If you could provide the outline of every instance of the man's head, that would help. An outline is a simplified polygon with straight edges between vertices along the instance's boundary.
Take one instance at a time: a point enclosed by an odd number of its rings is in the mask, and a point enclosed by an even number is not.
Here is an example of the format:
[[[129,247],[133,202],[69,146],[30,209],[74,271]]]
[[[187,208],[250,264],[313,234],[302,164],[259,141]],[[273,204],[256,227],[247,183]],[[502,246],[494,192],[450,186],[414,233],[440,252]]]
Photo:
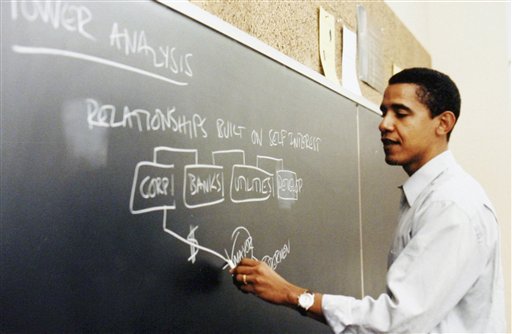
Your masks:
[[[402,71],[391,78],[384,94],[382,103],[380,108],[383,113],[383,118],[379,126],[386,156],[386,163],[402,166],[410,176],[431,159],[447,149],[449,136],[455,124],[460,111],[460,98],[458,90],[450,78],[440,72],[423,68],[413,68]]]
[[[446,111],[451,111],[457,120],[460,114],[461,100],[459,91],[455,83],[447,75],[435,70],[427,68],[410,68],[402,71],[392,76],[388,81],[388,85],[404,83],[413,84],[417,85],[416,93],[419,101],[425,105],[430,110],[432,118]],[[449,139],[450,134],[447,135]]]

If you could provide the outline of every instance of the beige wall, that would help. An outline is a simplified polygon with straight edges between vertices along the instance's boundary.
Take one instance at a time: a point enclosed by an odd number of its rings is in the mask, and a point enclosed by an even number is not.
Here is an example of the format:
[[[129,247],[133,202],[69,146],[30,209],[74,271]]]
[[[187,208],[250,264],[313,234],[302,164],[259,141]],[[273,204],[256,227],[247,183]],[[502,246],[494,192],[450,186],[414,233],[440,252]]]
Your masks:
[[[433,67],[450,75],[458,84],[462,97],[462,106],[461,117],[452,137],[451,149],[465,169],[481,182],[495,205],[501,223],[503,264],[505,273],[508,311],[508,331],[511,332],[511,211],[511,119],[510,46],[511,34],[510,29],[511,3],[472,2],[423,2],[409,3],[389,2],[388,4],[426,49],[430,53]]]

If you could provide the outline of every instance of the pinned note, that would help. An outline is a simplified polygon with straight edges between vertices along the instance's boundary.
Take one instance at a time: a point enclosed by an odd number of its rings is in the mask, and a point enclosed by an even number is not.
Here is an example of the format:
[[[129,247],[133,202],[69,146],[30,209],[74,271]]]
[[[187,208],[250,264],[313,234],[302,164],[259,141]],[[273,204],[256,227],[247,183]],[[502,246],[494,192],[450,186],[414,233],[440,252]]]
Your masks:
[[[334,16],[329,13],[320,6],[319,17],[319,39],[320,55],[321,63],[323,70],[325,76],[330,80],[339,84],[339,80],[336,72],[335,53],[335,20]]]
[[[361,95],[361,91],[357,74],[357,37],[356,33],[352,31],[345,26],[343,26],[342,34],[343,36],[342,61],[342,86],[348,90],[356,94]]]

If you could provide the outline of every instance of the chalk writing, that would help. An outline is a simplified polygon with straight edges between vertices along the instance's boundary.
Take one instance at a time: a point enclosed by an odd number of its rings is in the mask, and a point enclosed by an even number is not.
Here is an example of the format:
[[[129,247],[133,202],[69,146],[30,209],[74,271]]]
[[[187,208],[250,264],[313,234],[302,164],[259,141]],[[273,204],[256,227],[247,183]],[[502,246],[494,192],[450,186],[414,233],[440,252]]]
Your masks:
[[[152,211],[159,211],[167,209],[174,209],[176,206],[175,202],[174,169],[174,165],[169,165],[150,162],[139,162],[136,167],[133,178],[140,181],[134,182],[132,186],[132,190],[130,198],[130,211],[133,213],[144,213]]]
[[[319,137],[314,136],[307,134],[289,132],[288,137],[290,141],[290,147],[297,149],[306,150],[310,150],[318,152],[320,148],[319,147],[321,140]]]
[[[190,226],[190,231],[187,237],[187,241],[191,242],[190,243],[190,250],[191,254],[187,261],[189,261],[193,263],[195,263],[196,259],[196,255],[197,255],[199,251],[197,247],[195,246],[199,245],[199,243],[195,237],[195,231],[197,230],[198,226],[194,227]]]
[[[197,164],[185,166],[185,183],[183,191],[183,197],[186,208],[197,208],[217,204],[224,201],[223,173],[223,169],[221,166],[209,165],[200,165]]]
[[[223,188],[222,183],[223,174],[218,172],[211,174],[207,175],[207,177],[203,179],[199,176],[196,176],[195,174],[188,172],[187,175],[187,182],[189,185],[189,193],[193,196],[199,194],[206,194],[212,192],[220,192]]]
[[[229,253],[224,248],[225,256],[201,244],[197,236],[198,226],[190,226],[188,235],[180,236],[169,227],[168,212],[179,209],[177,202],[188,210],[230,202],[234,204],[275,200],[280,201],[298,201],[304,186],[303,180],[294,171],[284,168],[284,159],[268,156],[256,156],[256,166],[247,164],[244,150],[238,149],[211,151],[211,164],[198,162],[198,150],[162,146],[154,148],[152,161],[139,161],[135,166],[130,197],[129,209],[132,214],[139,214],[155,211],[163,212],[163,230],[190,247],[189,261],[194,264],[200,250],[209,253],[227,262],[231,268],[244,257],[256,258],[254,240],[247,228],[240,226],[231,233],[231,248]],[[49,28],[83,37],[89,43],[101,43],[116,54],[116,61],[91,54],[41,45],[11,45],[11,50],[21,55],[38,55],[62,57],[79,62],[87,62],[133,73],[179,86],[188,86],[188,82],[167,77],[193,78],[194,55],[176,45],[154,43],[150,34],[141,29],[133,29],[120,21],[112,22],[101,35],[100,26],[94,26],[94,14],[87,6],[60,0],[22,0],[10,2],[10,20],[39,23]],[[207,124],[207,118],[197,113],[181,112],[173,104],[157,107],[117,105],[93,98],[84,98],[87,127],[91,130],[98,128],[121,129],[132,129],[136,132],[147,132],[174,133],[190,139],[208,139],[208,129],[215,132],[215,139],[241,141],[246,140],[257,146],[282,147],[319,152],[321,139],[311,134],[284,129],[268,131],[268,138],[263,128],[251,129],[238,122],[222,118],[213,119],[213,124]],[[290,253],[289,239],[283,246],[262,258],[274,270]],[[151,72],[120,62],[121,58],[125,60],[143,60],[143,66],[157,69],[166,75]],[[89,45],[83,44],[87,50],[95,50]],[[179,162],[180,170],[174,165]],[[102,41],[101,36],[108,39]]]
[[[252,130],[251,135],[251,140],[252,144],[260,146],[264,145],[263,144],[262,128],[261,130],[260,128],[259,132],[255,130]]]
[[[276,171],[277,177],[277,181],[276,179],[277,187],[281,199],[298,199],[298,195],[301,191],[303,186],[303,181],[301,178],[297,179],[296,174],[292,171],[282,170]]]
[[[231,268],[244,257],[256,258],[255,241],[247,228],[239,225],[232,233],[230,252],[224,249],[225,255],[201,244],[198,237],[199,226],[189,226],[189,231],[182,236],[174,231],[167,215],[174,210],[193,209],[216,205],[227,205],[274,200],[280,204],[284,201],[298,201],[304,189],[304,181],[293,171],[286,168],[283,158],[267,156],[256,156],[256,166],[246,162],[244,149],[221,150],[211,152],[211,161],[199,164],[199,150],[161,146],[154,148],[152,160],[139,162],[135,164],[129,203],[129,209],[132,215],[158,211],[163,213],[163,230],[190,247],[189,261],[195,264],[199,250],[209,253],[227,262]],[[155,43],[150,33],[126,26],[128,21],[109,22],[104,32],[101,24],[95,25],[93,12],[89,8],[102,8],[57,0],[20,0],[9,2],[11,21],[28,22],[32,30],[41,30],[41,37],[53,29],[59,33],[49,42],[60,41],[61,35],[73,35],[81,43],[63,43],[64,47],[80,45],[85,50],[100,50],[99,55],[41,45],[8,45],[7,49],[24,57],[33,56],[52,56],[54,60],[65,59],[67,64],[87,62],[88,70],[99,65],[140,75],[178,86],[187,86],[195,71],[194,65],[195,55],[172,42]],[[244,140],[258,146],[266,145],[277,148],[268,152],[280,152],[282,147],[319,152],[322,139],[312,134],[286,129],[252,129],[237,121],[221,118],[212,118],[209,125],[207,118],[190,110],[184,112],[171,104],[157,107],[141,106],[131,106],[121,103],[116,104],[93,98],[83,98],[85,108],[80,116],[86,115],[83,129],[134,129],[129,133],[151,132],[151,139],[155,138],[154,133],[173,133],[189,139],[207,139],[209,128],[213,137],[212,146],[224,139],[233,143]],[[261,259],[274,269],[292,252],[289,239],[282,246]],[[142,62],[141,69],[128,64]],[[118,77],[118,73],[113,74],[119,81],[128,79]],[[159,69],[155,73],[149,72],[147,68]],[[107,59],[113,53],[115,60]],[[45,41],[34,38],[35,42]]]
[[[254,254],[253,238],[252,237],[247,229],[247,228],[240,226],[235,229],[232,234],[231,237],[233,243],[229,257],[233,263],[237,264],[244,258],[250,258],[255,259]],[[226,249],[225,251],[226,255],[228,255]]]
[[[225,187],[229,184],[231,202],[236,203],[264,201],[276,196],[279,200],[297,201],[303,186],[303,180],[297,177],[295,172],[284,169],[283,159],[266,156],[256,156],[257,166],[245,165],[245,151],[238,149],[212,152],[212,164],[198,164],[198,150],[167,147],[154,147],[153,161],[143,161],[138,163],[135,169],[130,200],[130,210],[133,215],[153,211],[164,211],[164,231],[190,246],[191,255],[188,260],[194,264],[198,250],[202,250],[221,258],[232,267],[244,257],[255,258],[253,239],[246,227],[239,227],[234,230],[231,236],[233,242],[230,253],[225,250],[226,257],[209,248],[200,245],[195,235],[197,227],[191,228],[188,236],[184,238],[167,227],[167,211],[176,209],[175,194],[182,193],[184,206],[189,209],[221,204],[225,199]],[[262,258],[270,267],[275,269],[290,253],[290,240],[271,255],[266,255]],[[190,161],[190,164],[185,164],[183,172],[176,171],[170,160],[175,159],[182,161]],[[176,189],[175,175],[183,175],[183,189]],[[231,180],[228,184],[224,178],[224,172],[227,168],[231,170]]]
[[[227,250],[224,250],[226,254],[234,264],[237,264],[244,258],[258,259],[254,254],[255,249],[252,235],[247,228],[239,225],[233,232],[231,236],[232,243],[231,252],[228,254]],[[291,252],[290,241],[288,240],[283,246],[282,248],[275,251],[272,256],[266,255],[262,257],[261,261],[267,263],[274,271],[280,263],[282,263]]]
[[[83,5],[78,5],[59,0],[20,0],[9,2],[11,6],[11,17],[12,21],[24,20],[28,22],[41,22],[58,30],[62,30],[78,34],[92,42],[102,42],[90,33],[94,17],[90,9]],[[181,74],[189,79],[193,76],[192,63],[193,54],[185,51],[179,51],[177,46],[150,46],[145,31],[130,31],[126,28],[120,29],[118,23],[114,21],[109,37],[109,46],[122,50],[124,56],[141,55],[149,59],[154,68],[160,68],[167,69],[174,76]],[[173,79],[116,61],[77,51],[67,50],[44,46],[20,45],[12,45],[12,51],[28,55],[48,55],[72,58],[108,66],[159,80],[178,86],[187,86],[188,82]]]
[[[288,239],[287,243],[285,243],[281,249],[276,250],[272,256],[266,255],[261,259],[262,261],[268,263],[269,267],[275,270],[279,264],[285,260],[287,256],[291,253],[290,242]]]
[[[272,174],[257,167],[244,165],[233,165],[230,192],[231,200],[236,203],[246,202],[261,201],[269,199],[274,193],[274,179]]]
[[[193,77],[193,72],[191,66],[192,53],[188,53],[177,55],[177,47],[163,46],[149,46],[147,39],[146,34],[143,30],[139,31],[135,30],[131,31],[127,28],[120,29],[118,23],[114,21],[109,38],[110,46],[122,51],[127,56],[134,54],[141,54],[148,57],[155,68],[164,68],[169,70],[175,74],[183,73],[189,77]]]
[[[171,183],[168,177],[159,177],[151,178],[150,176],[146,176],[140,184],[139,191],[142,197],[146,199],[153,198],[160,196],[167,196],[168,194],[169,187]]]
[[[209,253],[221,259],[228,264],[230,268],[234,268],[235,264],[228,258],[217,252],[207,247],[200,245],[198,241],[195,237],[191,237],[190,240],[181,236],[177,233],[168,228],[167,227],[167,212],[165,209],[163,212],[163,227],[164,231],[180,241],[194,248],[193,253],[197,250],[201,250],[205,252]],[[195,253],[194,255],[191,259],[195,259]],[[193,232],[195,233],[196,227]]]
[[[217,128],[217,132],[218,138],[226,138],[224,139],[233,138],[242,138],[245,127],[219,118],[216,122]]]
[[[162,131],[171,131],[175,133],[182,134],[191,138],[206,138],[208,135],[204,126],[206,118],[194,113],[191,117],[176,114],[176,107],[168,107],[163,111],[157,107],[151,111],[143,109],[131,109],[127,106],[123,106],[120,111],[116,106],[110,104],[101,104],[93,98],[86,99],[87,121],[90,129],[95,127],[118,128],[136,128],[139,132]]]
[[[287,137],[288,131],[283,129],[284,130],[275,130],[271,129],[268,133],[269,145],[272,146],[284,146],[286,137]]]
[[[286,145],[294,149],[307,150],[318,152],[320,151],[320,146],[321,138],[308,134],[304,134],[300,132],[296,132],[290,131],[284,129],[278,130],[271,129],[268,133],[269,143],[270,146],[279,146],[283,147]]]
[[[207,128],[211,127],[207,122],[207,118],[195,112],[191,116],[178,114],[176,106],[169,106],[165,108],[144,109],[138,108],[133,109],[128,106],[117,107],[111,104],[102,104],[93,98],[87,98],[86,101],[88,125],[91,129],[95,127],[122,128],[137,128],[139,132],[170,131],[187,136],[192,139],[199,138],[208,138]],[[284,129],[279,130],[269,129],[267,138],[269,147],[287,147],[299,150],[315,152],[320,152],[321,138],[307,133],[295,132]],[[263,129],[249,129],[245,126],[222,118],[217,118],[215,122],[216,137],[220,139],[233,139],[242,140],[246,138],[254,145],[263,146],[264,142]],[[245,182],[241,178],[240,182]]]
[[[30,22],[40,21],[51,26],[55,29],[63,29],[70,32],[75,32],[84,37],[93,41],[97,40],[86,30],[86,26],[91,22],[92,18],[91,12],[86,6],[70,4],[57,0],[52,1],[11,1],[11,16],[12,20],[16,20],[20,17]]]
[[[167,147],[158,147],[154,149],[153,161],[141,162],[137,165],[132,187],[131,208],[145,205],[156,210],[160,210],[162,197],[169,201],[166,205],[166,209],[177,209],[174,205],[174,193],[182,194],[184,205],[188,208],[197,208],[219,204],[225,201],[225,189],[229,189],[229,200],[234,203],[241,203],[265,201],[273,198],[289,201],[297,201],[302,190],[304,182],[294,171],[283,169],[283,160],[278,158],[263,156],[257,156],[257,166],[245,165],[245,152],[241,150],[218,151],[212,152],[212,164],[198,164],[198,151]],[[169,154],[177,160],[181,154],[196,163],[185,164],[183,173],[174,170],[174,165],[165,159],[171,165],[159,164],[158,157],[159,153],[162,158]],[[183,189],[175,189],[174,180],[176,173],[183,175]],[[154,170],[165,169],[167,174],[151,176],[145,175]],[[224,174],[227,167],[232,171],[230,180],[224,180]],[[156,204],[151,204],[153,198],[157,199]],[[241,163],[229,163],[229,161],[236,161]],[[148,169],[150,172],[140,172]],[[141,213],[146,211],[134,210]]]
[[[175,80],[131,66],[107,59],[78,52],[71,51],[53,48],[24,46],[18,45],[13,45],[12,48],[13,52],[28,55],[48,55],[76,59],[107,66],[138,74],[168,83],[178,86],[186,86],[188,83]]]

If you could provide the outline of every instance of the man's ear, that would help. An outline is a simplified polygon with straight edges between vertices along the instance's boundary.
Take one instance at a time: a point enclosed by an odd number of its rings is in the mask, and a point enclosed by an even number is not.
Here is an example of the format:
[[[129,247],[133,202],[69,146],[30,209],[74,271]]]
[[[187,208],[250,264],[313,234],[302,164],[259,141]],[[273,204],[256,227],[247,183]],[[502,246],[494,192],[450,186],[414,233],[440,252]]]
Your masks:
[[[439,121],[438,127],[436,129],[436,133],[441,136],[446,135],[451,132],[456,122],[456,118],[453,112],[449,111],[446,111],[437,116],[437,117]]]

